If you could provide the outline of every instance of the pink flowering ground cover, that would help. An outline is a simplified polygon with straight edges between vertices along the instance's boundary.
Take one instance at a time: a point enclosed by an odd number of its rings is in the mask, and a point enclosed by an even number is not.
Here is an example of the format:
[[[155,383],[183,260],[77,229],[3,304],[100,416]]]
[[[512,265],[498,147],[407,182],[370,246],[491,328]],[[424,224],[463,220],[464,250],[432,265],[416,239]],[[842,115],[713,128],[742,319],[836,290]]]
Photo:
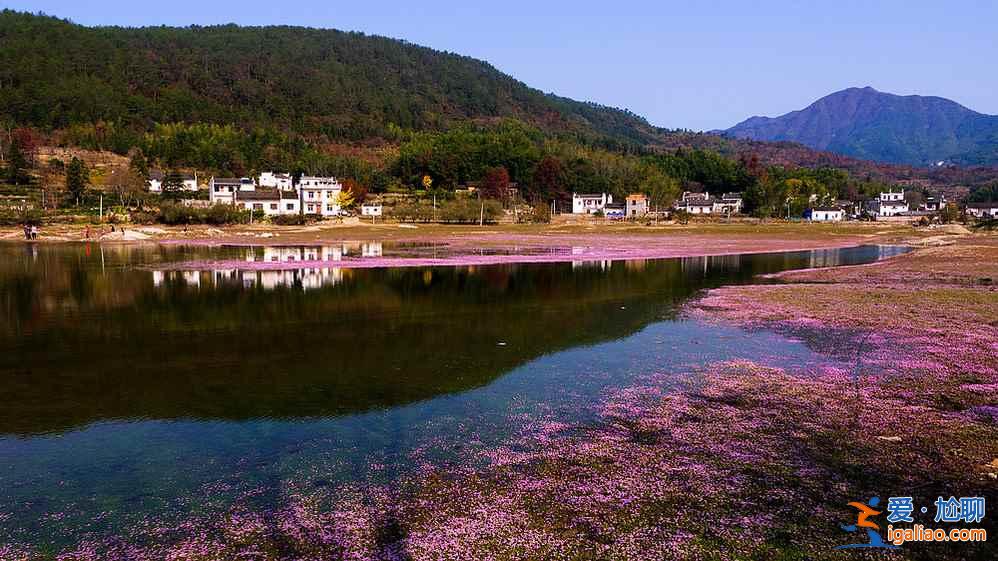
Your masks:
[[[89,542],[59,553],[31,553],[10,545],[0,547],[2,559],[55,558],[62,560],[395,559],[431,560],[596,559],[786,560],[797,559],[994,559],[994,545],[909,544],[891,554],[842,553],[831,548],[857,540],[838,527],[856,520],[847,502],[876,496],[913,495],[920,504],[930,504],[936,495],[982,495],[994,499],[998,474],[998,291],[988,283],[964,281],[990,274],[992,246],[968,251],[980,259],[959,259],[966,246],[933,249],[932,260],[919,251],[877,265],[792,274],[794,283],[721,288],[688,307],[688,315],[702,321],[733,322],[751,329],[773,329],[804,338],[835,332],[838,344],[858,352],[855,370],[820,366],[799,372],[738,360],[703,365],[700,371],[686,373],[680,391],[675,391],[675,372],[656,373],[605,396],[598,422],[570,426],[553,417],[539,420],[509,442],[450,468],[429,465],[418,475],[392,486],[300,491],[294,481],[286,482],[284,507],[267,513],[238,507],[222,518],[193,519],[172,527],[150,526],[118,539]],[[950,276],[919,266],[948,260],[964,272]]]
[[[701,256],[737,255],[755,253],[782,252],[851,247],[879,237],[850,234],[820,237],[787,236],[777,232],[747,234],[743,232],[736,236],[699,235],[683,232],[670,235],[628,234],[563,234],[529,235],[484,230],[460,235],[390,239],[392,243],[413,244],[431,241],[436,247],[407,256],[361,257],[349,256],[337,261],[256,262],[243,259],[201,260],[169,264],[159,268],[193,270],[232,269],[251,270],[274,270],[323,267],[358,268],[461,266],[479,266],[503,264],[558,263],[584,261],[614,261]],[[258,239],[225,241],[224,245],[246,246],[263,245],[271,246],[332,243],[328,241],[293,242],[286,240],[268,238],[262,241]],[[174,240],[161,243],[215,246],[224,244],[217,240]]]

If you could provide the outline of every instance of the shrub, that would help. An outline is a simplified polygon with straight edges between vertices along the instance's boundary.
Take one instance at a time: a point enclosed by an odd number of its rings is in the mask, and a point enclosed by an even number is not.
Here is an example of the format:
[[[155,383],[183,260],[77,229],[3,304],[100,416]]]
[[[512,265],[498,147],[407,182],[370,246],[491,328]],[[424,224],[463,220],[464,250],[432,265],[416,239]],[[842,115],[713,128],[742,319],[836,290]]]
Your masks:
[[[306,221],[305,217],[299,214],[295,214],[293,215],[278,215],[271,217],[271,222],[276,225],[304,225]]]
[[[168,225],[182,225],[198,223],[202,222],[203,217],[199,211],[201,209],[196,209],[182,205],[170,203],[165,203],[160,206],[158,221]]]
[[[215,204],[203,211],[204,216],[203,222],[214,225],[222,225],[246,222],[248,221],[248,211],[242,210],[233,205],[225,204]],[[261,219],[264,212],[259,210]]]
[[[501,204],[494,200],[481,201],[467,198],[460,198],[444,203],[441,207],[438,215],[441,222],[474,224],[482,220],[486,223],[495,223],[502,212]]]
[[[537,223],[551,223],[551,215],[550,208],[547,204],[539,203],[533,206],[531,218],[532,222]]]
[[[433,209],[432,204],[415,201],[407,201],[398,204],[391,209],[389,213],[390,216],[401,222],[427,222],[433,219]]]
[[[40,226],[43,222],[43,214],[41,210],[35,209],[29,209],[25,210],[8,208],[6,209],[0,209],[0,225],[7,226],[11,226],[22,225],[26,223],[30,225]]]
[[[158,218],[158,214],[148,211],[143,210],[141,211],[137,210],[130,213],[130,222],[134,224],[147,225],[155,223]]]

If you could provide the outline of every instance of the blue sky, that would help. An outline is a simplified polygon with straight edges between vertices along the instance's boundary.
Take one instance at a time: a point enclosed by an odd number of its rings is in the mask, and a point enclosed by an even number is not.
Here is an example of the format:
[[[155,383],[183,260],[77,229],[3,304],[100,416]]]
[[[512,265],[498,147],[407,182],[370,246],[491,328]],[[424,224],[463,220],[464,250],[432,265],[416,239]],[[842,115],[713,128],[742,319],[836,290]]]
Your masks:
[[[701,130],[724,128],[752,115],[776,115],[804,107],[816,98],[849,86],[869,86],[894,93],[945,96],[983,113],[998,114],[998,34],[998,2],[984,1],[748,1],[553,1],[451,2],[432,0],[399,2],[319,0],[175,0],[163,2],[54,0],[0,0],[0,6],[59,16],[86,25],[174,25],[230,23],[249,25],[285,24],[351,30],[405,39],[411,42],[484,59],[531,86],[562,95],[630,109],[660,126]]]

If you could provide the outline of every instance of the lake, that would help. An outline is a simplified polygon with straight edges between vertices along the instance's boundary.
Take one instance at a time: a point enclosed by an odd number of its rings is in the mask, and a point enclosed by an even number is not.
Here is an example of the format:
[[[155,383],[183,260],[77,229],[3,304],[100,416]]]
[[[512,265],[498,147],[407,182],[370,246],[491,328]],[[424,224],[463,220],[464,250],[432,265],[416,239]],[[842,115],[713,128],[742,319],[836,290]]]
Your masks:
[[[170,245],[0,244],[0,445],[0,541],[57,549],[87,536],[115,534],[135,525],[227,509],[235,500],[266,508],[279,504],[288,482],[305,489],[367,484],[388,485],[416,469],[459,464],[479,455],[470,452],[500,445],[526,423],[541,416],[585,423],[606,393],[655,372],[691,373],[708,362],[737,358],[805,368],[834,361],[794,337],[700,322],[680,316],[681,306],[703,290],[722,285],[761,282],[757,275],[791,269],[865,263],[903,252],[904,248],[876,246],[784,253],[630,261],[604,261],[427,268],[339,268],[339,260],[446,254],[446,245],[374,242],[317,246],[219,247]]]

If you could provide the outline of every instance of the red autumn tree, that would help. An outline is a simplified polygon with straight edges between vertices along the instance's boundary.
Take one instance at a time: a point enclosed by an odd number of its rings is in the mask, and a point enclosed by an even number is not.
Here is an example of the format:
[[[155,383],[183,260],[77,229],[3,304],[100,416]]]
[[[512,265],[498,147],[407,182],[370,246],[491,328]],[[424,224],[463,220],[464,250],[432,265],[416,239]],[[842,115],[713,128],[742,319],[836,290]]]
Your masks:
[[[484,179],[481,184],[482,195],[487,198],[496,199],[501,198],[510,184],[510,177],[506,168],[502,166],[487,169]]]
[[[533,190],[544,200],[568,198],[565,188],[565,171],[561,162],[558,158],[549,155],[544,157],[537,165],[534,171],[533,178]]]

